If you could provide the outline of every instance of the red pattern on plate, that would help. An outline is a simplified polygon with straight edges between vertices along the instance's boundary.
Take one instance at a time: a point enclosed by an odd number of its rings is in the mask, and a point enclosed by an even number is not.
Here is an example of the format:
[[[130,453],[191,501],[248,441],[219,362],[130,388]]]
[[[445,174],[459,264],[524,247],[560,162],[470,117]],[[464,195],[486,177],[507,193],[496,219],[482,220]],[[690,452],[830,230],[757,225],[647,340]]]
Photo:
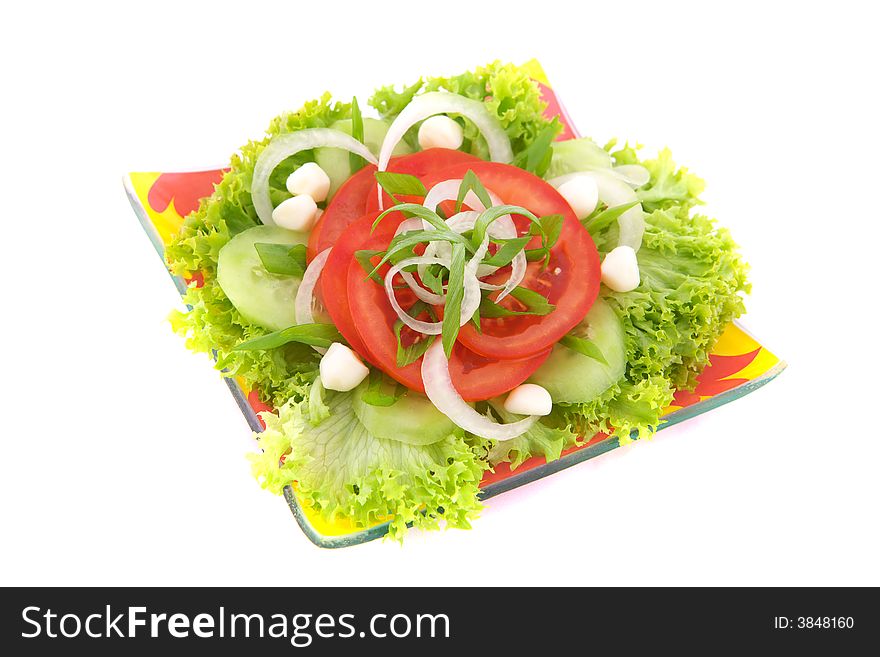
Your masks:
[[[272,412],[275,410],[270,405],[266,404],[260,400],[259,392],[255,389],[248,393],[247,399],[248,403],[257,415],[258,419],[264,430],[266,426],[263,420],[258,414],[262,412]]]
[[[210,170],[208,171],[181,173],[162,173],[153,184],[149,191],[147,199],[150,206],[155,212],[161,213],[166,211],[173,201],[175,211],[183,218],[199,208],[199,201],[213,193],[215,184],[219,183],[226,170]]]
[[[533,456],[525,461],[518,467],[512,471],[509,463],[502,463],[497,465],[494,470],[485,472],[480,483],[480,488],[484,488],[488,485],[502,481],[510,477],[514,474],[518,474],[545,465],[547,460],[542,456]],[[564,450],[561,455],[563,457],[567,455],[598,443],[606,439],[609,435],[602,433],[598,433],[591,439],[587,443]]]
[[[188,287],[193,286],[197,288],[200,288],[204,286],[204,274],[200,271],[195,271],[185,278]]]
[[[553,90],[549,87],[540,82],[538,82],[542,100],[547,103],[547,107],[544,112],[544,116],[551,119],[557,115],[563,127],[563,131],[557,136],[556,140],[561,141],[580,137],[578,133],[564,108]]]
[[[741,371],[753,361],[761,350],[760,346],[754,351],[739,355],[728,356],[713,354],[709,355],[709,363],[697,379],[698,383],[694,391],[681,390],[677,391],[673,399],[673,404],[683,407],[689,406],[700,401],[702,397],[713,396],[732,389],[748,381],[746,378],[725,378]]]

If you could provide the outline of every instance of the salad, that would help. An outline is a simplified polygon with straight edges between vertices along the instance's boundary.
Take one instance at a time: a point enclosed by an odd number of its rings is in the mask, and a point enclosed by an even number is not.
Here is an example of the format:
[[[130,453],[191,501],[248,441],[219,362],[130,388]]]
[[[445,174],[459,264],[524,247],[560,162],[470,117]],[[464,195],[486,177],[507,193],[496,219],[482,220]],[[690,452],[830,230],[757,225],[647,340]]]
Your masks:
[[[256,391],[267,409],[252,470],[262,486],[275,493],[294,486],[301,501],[329,520],[344,517],[360,528],[389,520],[389,536],[400,539],[407,528],[468,527],[480,510],[480,478],[503,462],[513,469],[535,455],[550,461],[601,432],[625,442],[652,435],[676,390],[692,389],[719,334],[744,310],[741,292],[748,292],[747,270],[729,233],[698,211],[703,181],[673,162],[668,149],[644,160],[636,147],[611,141],[602,146],[587,138],[559,139],[564,127],[558,117],[548,117],[539,86],[523,68],[497,62],[457,76],[422,79],[407,87],[380,87],[368,101],[369,113],[356,101],[336,102],[327,94],[273,120],[265,137],[242,146],[211,196],[201,202],[165,251],[171,271],[189,280],[186,312],[174,311],[171,321],[191,349],[215,355],[216,367]]]

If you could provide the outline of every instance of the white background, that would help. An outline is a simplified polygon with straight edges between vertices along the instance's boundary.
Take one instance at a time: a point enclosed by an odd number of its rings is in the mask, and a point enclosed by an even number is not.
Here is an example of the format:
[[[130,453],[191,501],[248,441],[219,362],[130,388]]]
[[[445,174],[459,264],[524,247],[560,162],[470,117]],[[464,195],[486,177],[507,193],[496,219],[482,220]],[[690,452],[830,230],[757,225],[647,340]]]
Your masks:
[[[20,3],[6,8],[0,29],[2,140],[2,416],[0,424],[0,584],[409,584],[880,584],[878,525],[877,246],[878,132],[876,16],[868,16],[869,3],[684,3],[446,2],[421,5],[413,2],[309,3]],[[239,145],[262,132],[270,119],[329,88],[340,98],[367,97],[374,85],[412,81],[421,75],[454,74],[496,58],[519,62],[538,56],[582,132],[602,142],[613,135],[640,141],[651,151],[670,144],[677,159],[708,180],[708,210],[732,229],[754,269],[746,324],[791,365],[781,378],[753,395],[635,445],[492,500],[473,530],[409,535],[403,548],[385,541],[333,552],[315,548],[300,531],[283,501],[262,491],[251,478],[244,454],[254,447],[244,420],[206,356],[191,355],[163,321],[178,295],[129,207],[120,182],[123,172],[222,165]]]

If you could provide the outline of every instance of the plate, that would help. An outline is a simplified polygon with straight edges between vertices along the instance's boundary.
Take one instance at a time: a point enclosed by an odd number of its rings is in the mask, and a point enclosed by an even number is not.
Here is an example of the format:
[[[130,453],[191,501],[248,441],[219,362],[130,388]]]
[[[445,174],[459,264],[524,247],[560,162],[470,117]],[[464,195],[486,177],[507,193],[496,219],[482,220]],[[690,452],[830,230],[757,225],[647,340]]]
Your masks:
[[[709,363],[701,374],[695,391],[678,391],[672,405],[665,410],[660,431],[749,394],[775,378],[785,367],[785,363],[756,340],[740,323],[736,322],[727,327],[709,356]],[[200,199],[211,194],[214,186],[223,176],[224,168],[184,172],[131,172],[124,177],[124,185],[133,208],[144,230],[164,263],[164,249],[180,226],[184,217],[197,208]],[[599,434],[584,445],[564,451],[560,459],[547,463],[542,457],[532,457],[513,471],[504,463],[485,475],[481,483],[481,498],[485,500],[618,448],[619,440]],[[329,522],[300,502],[293,486],[284,488],[285,499],[303,532],[318,546],[326,548],[347,547],[383,537],[387,533],[388,523],[379,523],[368,528],[359,528],[344,519]],[[577,130],[537,61],[525,65],[539,84],[550,116],[558,115],[565,128],[561,138],[579,137]],[[259,432],[263,427],[257,413],[265,409],[253,391],[247,391],[239,380],[223,378],[252,430]],[[185,292],[187,283],[179,277],[171,275],[181,295]]]

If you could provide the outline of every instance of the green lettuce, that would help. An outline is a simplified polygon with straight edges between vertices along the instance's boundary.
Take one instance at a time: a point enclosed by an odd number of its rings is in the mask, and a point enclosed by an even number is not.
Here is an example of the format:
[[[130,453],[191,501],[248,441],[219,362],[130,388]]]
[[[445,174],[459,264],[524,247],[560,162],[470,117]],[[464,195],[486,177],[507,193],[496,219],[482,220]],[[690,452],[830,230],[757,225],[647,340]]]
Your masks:
[[[586,403],[556,406],[547,421],[572,427],[573,432],[589,438],[600,432],[617,438],[622,445],[635,439],[649,438],[659,426],[662,412],[672,400],[674,390],[667,379],[660,375],[640,376],[627,372],[626,376],[596,398]]]
[[[368,101],[386,119],[393,120],[418,93],[441,90],[483,101],[491,115],[496,116],[510,139],[514,154],[518,154],[530,146],[542,130],[552,122],[542,115],[547,106],[541,99],[538,84],[529,75],[527,71],[517,66],[496,62],[453,77],[431,77],[417,82],[398,91],[392,86],[381,87]],[[465,130],[465,142],[463,149],[488,160],[488,153],[485,143],[476,127],[470,121],[463,119]],[[412,146],[416,145],[414,128],[407,135]]]
[[[297,343],[290,343],[279,348],[265,351],[231,351],[240,342],[264,335],[266,330],[247,322],[233,306],[213,278],[207,278],[203,287],[190,286],[182,299],[189,307],[188,312],[172,311],[170,318],[173,330],[186,338],[186,346],[193,351],[216,355],[215,367],[223,371],[225,376],[240,377],[248,387],[260,390],[264,401],[280,404],[291,398],[301,399],[317,374],[318,360],[317,353],[309,346]]]
[[[518,468],[524,461],[533,456],[541,456],[548,462],[560,459],[563,450],[585,443],[588,439],[572,430],[570,426],[555,427],[541,419],[525,433],[508,441],[488,441],[487,457],[490,467],[506,461],[512,470]],[[522,419],[504,410],[499,400],[492,403],[492,409],[502,422],[507,423]]]
[[[662,149],[656,158],[640,161],[636,149],[627,144],[612,153],[615,165],[632,164],[640,164],[649,170],[650,176],[649,182],[638,190],[637,194],[645,210],[649,212],[658,209],[674,209],[679,212],[702,204],[698,197],[705,189],[704,181],[684,167],[680,167],[673,161],[671,152],[668,148]],[[612,150],[616,144],[616,140],[612,140],[605,146],[606,150]]]
[[[622,318],[627,338],[627,370],[624,378],[598,398],[588,403],[559,407],[555,413],[558,422],[589,435],[599,431],[614,434],[624,444],[632,438],[648,437],[660,426],[662,412],[671,402],[676,389],[694,389],[697,376],[706,364],[711,349],[727,325],[744,312],[742,293],[749,292],[748,271],[729,232],[704,215],[693,213],[704,186],[703,181],[674,162],[668,149],[661,151],[657,158],[640,161],[635,150],[628,146],[611,152],[616,164],[643,164],[651,174],[651,181],[638,192],[646,213],[646,232],[638,255],[641,283],[634,291],[624,293],[614,292],[603,286],[602,295]],[[617,245],[617,227],[613,225],[593,236],[602,255]],[[612,141],[606,148],[614,149]]]
[[[308,385],[315,377],[318,361],[313,350],[303,345],[291,345],[260,352],[230,350],[241,341],[265,334],[265,330],[244,319],[221,290],[216,280],[216,268],[220,249],[236,234],[259,223],[251,198],[250,187],[256,160],[273,136],[307,128],[327,127],[337,120],[350,117],[350,104],[332,102],[329,93],[307,103],[298,111],[284,114],[272,120],[264,139],[247,143],[232,157],[229,170],[209,198],[202,200],[199,209],[186,218],[180,231],[166,248],[165,256],[171,272],[182,277],[199,271],[204,280],[203,287],[189,286],[183,301],[191,308],[186,312],[174,311],[170,318],[175,331],[187,337],[187,346],[192,350],[216,355],[216,367],[227,375],[241,377],[248,387],[258,389],[263,400],[278,406],[291,398],[302,399]],[[313,159],[308,151],[288,159],[277,168],[270,180],[271,193],[276,204],[289,195],[283,186],[288,174],[304,162]]]
[[[508,461],[514,468],[530,456],[539,455],[550,461],[559,457],[560,452],[600,432],[616,437],[622,445],[634,439],[650,438],[662,423],[661,415],[671,403],[676,389],[693,389],[715,342],[729,323],[744,312],[743,293],[749,292],[748,268],[729,232],[693,209],[703,204],[698,197],[704,187],[703,181],[683,167],[678,167],[666,148],[655,159],[639,160],[637,149],[627,145],[615,150],[615,140],[606,145],[615,165],[642,164],[651,174],[650,181],[637,192],[647,215],[643,244],[638,253],[641,284],[632,292],[618,293],[603,286],[600,293],[622,320],[627,337],[626,375],[602,394],[586,403],[556,405],[551,415],[541,421],[533,431],[507,443],[491,444],[488,452],[490,465]],[[602,256],[617,245],[618,230],[614,223],[593,236]]]
[[[373,437],[357,419],[352,406],[352,393],[326,392],[329,417],[314,419],[309,402],[289,401],[275,413],[262,413],[267,429],[256,436],[263,453],[251,455],[253,472],[264,488],[276,493],[295,482],[299,498],[329,521],[343,516],[362,528],[390,519],[389,537],[401,540],[408,525],[426,529],[438,529],[441,519],[448,527],[467,528],[480,509],[478,486],[484,467],[475,450],[461,436],[451,435],[430,445],[419,446]]]

